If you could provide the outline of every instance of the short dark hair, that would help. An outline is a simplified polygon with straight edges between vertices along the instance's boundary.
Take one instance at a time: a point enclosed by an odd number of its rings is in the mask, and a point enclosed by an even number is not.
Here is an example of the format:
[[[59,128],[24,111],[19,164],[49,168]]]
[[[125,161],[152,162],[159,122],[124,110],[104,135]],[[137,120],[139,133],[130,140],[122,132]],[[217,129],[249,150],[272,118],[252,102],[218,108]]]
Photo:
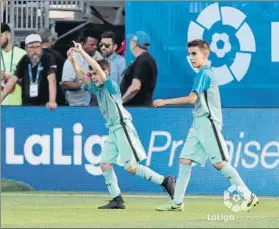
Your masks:
[[[205,40],[200,39],[196,39],[194,40],[193,40],[187,43],[189,44],[187,46],[188,48],[193,47],[199,47],[201,49],[205,49],[210,50],[210,46],[209,45]]]
[[[81,34],[80,32],[78,39],[78,42],[82,43],[86,43],[89,37],[94,38],[98,40],[99,36],[98,35],[94,30],[90,29],[86,29],[82,31],[81,30]]]
[[[107,70],[105,69],[110,68],[109,62],[107,60],[103,59],[99,60],[96,61],[100,66],[103,70]],[[90,64],[89,66],[89,70],[93,70],[92,66]]]
[[[54,41],[53,37],[54,37],[52,33],[51,29],[47,28],[42,28],[38,30],[38,33],[42,39],[42,43],[53,43],[53,39]]]
[[[1,33],[7,32],[11,32],[11,30],[8,24],[4,23],[1,23]]]
[[[104,32],[101,36],[101,38],[111,38],[114,44],[115,42],[116,44],[116,34],[112,31],[108,31]]]
[[[103,70],[105,70],[111,67],[110,66],[110,65],[108,61],[104,59],[100,59],[102,60],[98,60],[97,62]]]

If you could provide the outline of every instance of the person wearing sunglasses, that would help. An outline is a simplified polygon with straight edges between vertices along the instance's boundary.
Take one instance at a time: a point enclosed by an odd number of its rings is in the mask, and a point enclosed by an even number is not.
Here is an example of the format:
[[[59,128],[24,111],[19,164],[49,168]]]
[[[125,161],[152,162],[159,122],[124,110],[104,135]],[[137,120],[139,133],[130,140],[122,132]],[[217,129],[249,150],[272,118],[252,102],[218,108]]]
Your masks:
[[[109,129],[109,135],[101,153],[101,167],[109,193],[112,199],[109,203],[99,207],[99,209],[124,209],[126,208],[118,183],[116,175],[113,168],[113,164],[118,164],[119,157],[120,155],[120,160],[126,171],[134,175],[139,176],[149,181],[162,186],[168,193],[171,198],[173,197],[175,184],[173,177],[169,176],[164,177],[147,167],[140,164],[141,161],[146,159],[146,154],[136,131],[132,123],[132,119],[131,115],[123,106],[119,86],[110,77],[110,68],[109,63],[105,60],[101,60],[97,62],[86,53],[82,48],[81,44],[75,43],[75,48],[68,50],[68,55],[78,76],[86,85],[87,90],[96,95],[98,100],[99,108],[103,116],[107,123],[106,125]],[[76,53],[77,51],[88,63],[93,69],[92,74],[88,75],[81,71],[75,59]]]
[[[116,35],[115,33],[111,31],[106,31],[108,32],[104,32],[101,36],[101,41],[99,44],[100,49],[104,58],[110,63],[111,71],[111,72],[110,76],[112,80],[114,80],[119,86],[121,82],[123,77],[123,73],[126,67],[125,58],[122,56],[116,53],[116,51],[118,47],[116,43]]]

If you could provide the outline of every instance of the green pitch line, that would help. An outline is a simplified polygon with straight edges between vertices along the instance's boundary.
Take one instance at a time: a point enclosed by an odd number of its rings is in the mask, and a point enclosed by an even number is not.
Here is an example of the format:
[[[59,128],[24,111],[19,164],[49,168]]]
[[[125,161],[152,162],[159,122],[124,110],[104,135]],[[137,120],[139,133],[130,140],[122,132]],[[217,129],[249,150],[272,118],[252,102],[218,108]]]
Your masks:
[[[201,196],[185,198],[185,212],[155,212],[154,207],[165,203],[169,201],[165,196],[124,195],[127,205],[127,209],[123,210],[98,210],[97,207],[103,204],[110,198],[104,194],[80,193],[43,193],[2,193],[1,224],[3,228],[83,228],[103,228],[107,227],[114,228],[142,228],[146,227],[167,228],[207,227],[224,228],[243,228],[247,227],[254,228],[279,228],[279,198],[262,198],[260,204],[249,213],[236,213],[232,212],[224,206],[222,198],[217,198]]]

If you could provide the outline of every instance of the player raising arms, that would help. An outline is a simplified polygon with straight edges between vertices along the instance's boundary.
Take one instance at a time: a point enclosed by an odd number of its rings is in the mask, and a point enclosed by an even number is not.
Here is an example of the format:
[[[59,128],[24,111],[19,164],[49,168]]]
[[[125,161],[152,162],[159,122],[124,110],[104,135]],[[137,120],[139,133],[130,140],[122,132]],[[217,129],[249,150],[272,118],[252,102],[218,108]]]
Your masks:
[[[103,151],[101,155],[101,167],[109,193],[112,199],[108,204],[99,207],[99,209],[125,209],[125,204],[120,191],[116,175],[114,171],[113,166],[117,161],[119,155],[122,163],[123,163],[125,170],[132,174],[145,178],[147,180],[160,185],[167,191],[171,198],[173,198],[175,183],[173,177],[169,176],[165,177],[145,166],[138,163],[146,158],[146,154],[135,129],[132,123],[132,118],[129,112],[123,107],[119,86],[109,78],[110,70],[110,66],[106,60],[101,60],[97,62],[84,51],[79,43],[74,42],[75,48],[71,48],[68,52],[68,57],[71,61],[76,72],[80,80],[81,80],[86,84],[87,90],[96,95],[101,113],[106,121],[109,129],[109,136],[104,145]],[[91,73],[91,77],[82,72],[75,59],[75,55],[81,55],[88,63],[92,68]]]
[[[199,71],[196,77],[190,94],[186,97],[171,99],[160,99],[153,102],[153,107],[159,107],[171,104],[195,104],[193,111],[194,120],[181,154],[180,159],[179,174],[176,183],[174,198],[172,203],[157,207],[156,210],[163,211],[184,211],[184,205],[183,201],[185,193],[191,174],[191,164],[194,162],[204,165],[208,157],[215,168],[219,171],[229,180],[232,185],[241,186],[245,192],[243,196],[250,196],[245,202],[245,206],[244,211],[248,211],[259,202],[258,197],[249,190],[235,169],[228,162],[228,152],[226,144],[221,132],[222,130],[222,114],[219,90],[213,71],[207,64],[210,50],[208,43],[203,40],[194,40],[188,43],[188,51],[191,63],[193,67],[198,69]]]

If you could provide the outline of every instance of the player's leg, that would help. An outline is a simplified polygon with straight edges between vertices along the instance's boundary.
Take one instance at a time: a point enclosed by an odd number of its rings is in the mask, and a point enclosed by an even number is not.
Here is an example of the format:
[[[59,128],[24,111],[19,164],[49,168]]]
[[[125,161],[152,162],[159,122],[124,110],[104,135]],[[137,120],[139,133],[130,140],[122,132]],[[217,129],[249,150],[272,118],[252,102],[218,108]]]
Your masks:
[[[183,202],[185,193],[191,176],[192,162],[196,162],[202,165],[205,164],[206,156],[205,152],[199,142],[197,136],[196,129],[191,128],[181,153],[180,158],[179,172],[178,177],[176,183],[174,196],[173,203],[156,207],[156,210],[161,211],[184,211],[184,206]]]
[[[132,124],[128,124],[123,127],[115,132],[117,135],[117,145],[119,153],[124,165],[124,167],[128,173],[144,178],[149,181],[160,185],[167,191],[171,198],[173,198],[174,188],[174,178],[170,176],[165,177],[159,174],[146,166],[140,164],[138,163],[146,158],[146,154],[144,149],[139,139],[139,137],[135,129]]]
[[[171,198],[172,199],[173,199],[175,184],[174,178],[171,176],[167,176],[165,177],[159,174],[146,166],[139,164],[139,163],[132,160],[133,162],[130,164],[126,164],[125,168],[127,172],[131,173],[130,174],[138,176],[143,178],[147,180],[148,181],[161,185],[169,195]]]
[[[212,165],[219,171],[228,179],[231,184],[239,187],[244,191],[243,196],[245,202],[246,203],[242,205],[244,211],[250,211],[251,208],[259,203],[259,199],[255,194],[250,191],[244,182],[241,178],[239,174],[235,168],[231,166],[231,164],[226,161],[221,161],[223,162],[216,163]]]
[[[101,157],[101,167],[105,181],[107,187],[111,198],[110,202],[104,205],[99,207],[99,209],[123,209],[125,208],[125,204],[123,198],[122,198],[120,189],[118,185],[118,181],[113,166],[116,162],[117,161],[118,153],[117,149],[113,141],[113,137],[110,133],[110,135],[107,141],[105,142],[103,151]]]
[[[229,158],[229,155],[226,143],[223,136],[221,132],[221,128],[211,120],[209,119],[204,121],[202,124],[203,131],[199,132],[205,136],[201,136],[201,141],[203,146],[207,152],[209,156],[210,160],[214,167],[224,175],[229,181],[232,185],[240,186],[244,192],[244,196],[250,196],[249,200],[247,204],[249,209],[245,210],[250,210],[253,205],[259,201],[257,197],[250,191],[244,182],[235,168],[228,162]]]

